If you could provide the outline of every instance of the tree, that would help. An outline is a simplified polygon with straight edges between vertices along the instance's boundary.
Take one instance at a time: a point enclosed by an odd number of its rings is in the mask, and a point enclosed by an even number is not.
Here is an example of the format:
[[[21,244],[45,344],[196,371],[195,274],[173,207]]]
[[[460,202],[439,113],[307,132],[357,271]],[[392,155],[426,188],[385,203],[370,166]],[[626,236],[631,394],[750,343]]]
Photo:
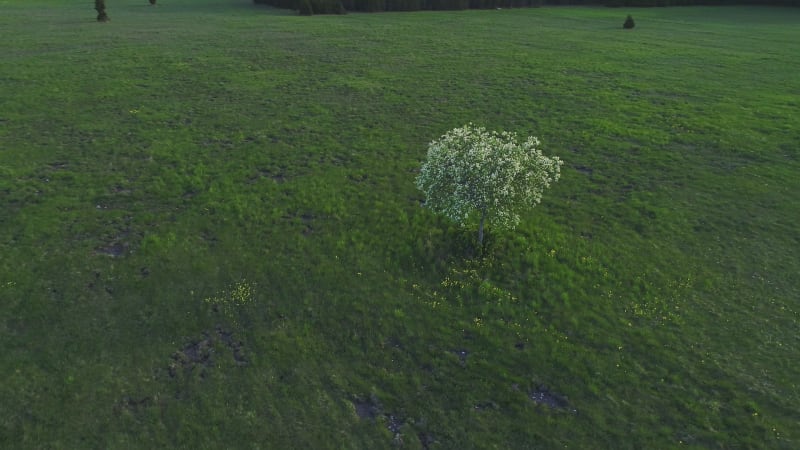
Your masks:
[[[299,8],[298,10],[300,15],[310,16],[314,14],[313,8],[311,3],[310,0],[299,0],[298,3]]]
[[[97,21],[101,22],[105,22],[109,20],[109,18],[105,11],[105,0],[95,0],[95,8],[98,14],[97,19]]]
[[[631,15],[628,15],[623,25],[624,30],[625,29],[632,29],[636,26],[634,20]]]
[[[519,211],[525,207],[533,207],[541,201],[543,191],[560,178],[560,166],[564,163],[557,157],[545,157],[539,148],[540,142],[535,136],[518,143],[516,134],[507,132],[489,132],[484,128],[468,124],[463,127],[454,129],[429,144],[427,157],[416,180],[417,187],[426,194],[425,206],[462,225],[478,219],[478,244],[483,245],[484,227],[487,220],[502,228],[513,229],[519,222]]]

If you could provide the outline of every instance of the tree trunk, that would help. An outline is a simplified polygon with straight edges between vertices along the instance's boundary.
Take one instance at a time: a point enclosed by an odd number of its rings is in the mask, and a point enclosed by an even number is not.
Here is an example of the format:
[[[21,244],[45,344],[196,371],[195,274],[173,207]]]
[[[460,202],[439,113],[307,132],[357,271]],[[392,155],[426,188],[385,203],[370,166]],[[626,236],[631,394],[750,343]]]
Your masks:
[[[481,211],[481,218],[479,226],[478,239],[479,246],[481,246],[481,248],[483,244],[484,232],[484,228],[487,210],[485,209]]]

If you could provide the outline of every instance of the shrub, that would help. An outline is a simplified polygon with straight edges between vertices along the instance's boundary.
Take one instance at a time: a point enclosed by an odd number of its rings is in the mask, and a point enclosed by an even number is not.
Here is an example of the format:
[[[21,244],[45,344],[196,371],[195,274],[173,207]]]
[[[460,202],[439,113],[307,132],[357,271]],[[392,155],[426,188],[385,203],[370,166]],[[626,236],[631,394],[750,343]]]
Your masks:
[[[635,26],[634,20],[631,15],[628,15],[623,25],[623,28],[626,29],[633,29]]]
[[[105,0],[95,0],[95,10],[98,12],[97,21],[101,22],[105,22],[111,19],[108,16],[105,11]]]

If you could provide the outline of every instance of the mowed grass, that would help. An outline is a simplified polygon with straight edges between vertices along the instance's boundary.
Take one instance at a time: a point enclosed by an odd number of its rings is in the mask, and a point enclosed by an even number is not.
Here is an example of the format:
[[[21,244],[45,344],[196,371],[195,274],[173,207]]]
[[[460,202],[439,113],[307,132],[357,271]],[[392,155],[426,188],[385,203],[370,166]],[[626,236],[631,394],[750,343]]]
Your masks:
[[[240,0],[165,0],[156,7],[133,1],[109,1],[110,23],[96,24],[90,3],[3,1],[0,22],[0,436],[1,448],[678,448],[797,448],[800,444],[800,300],[800,160],[800,10],[776,8],[700,8],[638,9],[566,8],[300,17]],[[490,230],[485,252],[475,251],[476,229],[461,230],[425,209],[413,182],[429,141],[466,122],[540,137],[545,153],[566,160],[561,179],[515,231]],[[620,28],[629,12],[637,20],[635,31]]]

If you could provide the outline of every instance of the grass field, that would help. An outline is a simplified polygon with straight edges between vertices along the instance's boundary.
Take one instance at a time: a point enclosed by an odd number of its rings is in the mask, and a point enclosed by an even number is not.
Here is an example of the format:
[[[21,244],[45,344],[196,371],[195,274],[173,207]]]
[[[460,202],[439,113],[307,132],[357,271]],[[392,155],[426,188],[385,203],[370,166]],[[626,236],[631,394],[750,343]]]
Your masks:
[[[0,447],[9,449],[152,448],[466,449],[477,448],[800,448],[800,201],[800,9],[743,7],[642,9],[564,8],[301,17],[238,0],[109,1],[110,23],[96,24],[90,2],[4,0],[0,7]],[[515,231],[490,230],[484,253],[474,251],[475,229],[459,229],[425,209],[413,182],[430,140],[468,122],[540,137],[545,153],[566,160],[561,179]],[[637,20],[635,31],[620,28],[629,12]]]

